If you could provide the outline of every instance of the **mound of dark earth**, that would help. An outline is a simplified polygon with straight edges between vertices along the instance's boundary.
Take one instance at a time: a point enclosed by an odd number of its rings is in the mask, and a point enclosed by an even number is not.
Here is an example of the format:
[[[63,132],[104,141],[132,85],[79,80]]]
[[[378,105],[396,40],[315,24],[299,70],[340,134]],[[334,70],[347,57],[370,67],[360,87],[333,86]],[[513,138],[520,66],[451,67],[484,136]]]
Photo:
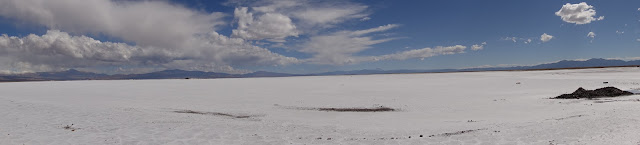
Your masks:
[[[570,94],[564,94],[551,99],[574,99],[587,98],[589,99],[594,98],[615,97],[620,96],[633,95],[633,93],[626,91],[624,91],[614,87],[607,87],[601,88],[594,90],[585,90],[585,89],[581,87],[577,89],[577,90]]]

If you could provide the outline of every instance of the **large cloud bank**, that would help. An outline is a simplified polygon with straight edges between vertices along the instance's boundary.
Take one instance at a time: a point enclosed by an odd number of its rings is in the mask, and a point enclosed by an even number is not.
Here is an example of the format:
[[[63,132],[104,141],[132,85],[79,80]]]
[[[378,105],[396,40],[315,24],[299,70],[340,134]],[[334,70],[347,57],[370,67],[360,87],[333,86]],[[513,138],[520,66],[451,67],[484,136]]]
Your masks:
[[[380,34],[402,26],[398,24],[391,24],[360,30],[336,29],[341,23],[371,20],[369,6],[347,1],[275,0],[229,0],[224,5],[236,8],[231,14],[201,11],[166,1],[71,0],[2,0],[0,4],[0,16],[17,24],[39,27],[45,27],[50,30],[40,35],[16,36],[0,35],[0,68],[2,72],[53,71],[74,68],[89,68],[112,67],[181,69],[223,72],[246,72],[234,68],[238,66],[282,66],[294,64],[343,65],[382,60],[402,60],[460,53],[464,53],[466,46],[459,45],[398,51],[392,54],[376,56],[359,56],[358,53],[369,50],[378,44],[402,38]],[[275,46],[310,55],[308,58],[296,58],[272,52],[269,48]],[[118,42],[101,41],[94,36],[105,36],[109,38],[115,38]],[[231,30],[231,34],[227,36],[217,33],[223,29]],[[482,50],[483,45],[473,45],[472,50]],[[291,43],[291,38],[302,38]]]

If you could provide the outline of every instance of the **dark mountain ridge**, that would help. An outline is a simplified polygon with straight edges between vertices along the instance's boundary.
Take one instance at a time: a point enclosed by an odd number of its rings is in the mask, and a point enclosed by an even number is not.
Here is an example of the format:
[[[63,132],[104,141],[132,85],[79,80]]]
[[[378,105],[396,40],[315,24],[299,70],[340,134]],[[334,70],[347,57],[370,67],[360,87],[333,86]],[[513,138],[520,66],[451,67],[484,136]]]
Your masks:
[[[609,59],[594,58],[585,61],[565,60],[553,63],[549,63],[531,66],[500,67],[480,68],[454,69],[415,70],[406,69],[400,70],[365,69],[361,70],[345,71],[338,71],[309,74],[294,74],[260,71],[244,74],[234,74],[210,72],[198,71],[190,71],[174,69],[140,74],[122,74],[108,75],[104,74],[80,71],[73,69],[57,72],[43,72],[19,74],[12,74],[0,75],[0,82],[23,81],[41,81],[54,80],[58,81],[67,80],[111,80],[134,79],[173,79],[196,78],[206,79],[215,78],[240,78],[263,77],[277,77],[300,76],[318,76],[341,75],[354,75],[377,74],[419,73],[455,72],[484,71],[501,71],[524,70],[536,70],[559,69],[606,67],[640,66],[640,60],[635,60],[629,61]]]

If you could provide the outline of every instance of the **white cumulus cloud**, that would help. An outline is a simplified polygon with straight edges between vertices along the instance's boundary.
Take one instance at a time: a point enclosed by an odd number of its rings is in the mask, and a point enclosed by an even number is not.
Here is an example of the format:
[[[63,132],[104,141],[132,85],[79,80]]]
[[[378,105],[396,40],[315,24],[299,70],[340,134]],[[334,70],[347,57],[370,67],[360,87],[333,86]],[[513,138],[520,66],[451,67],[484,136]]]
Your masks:
[[[593,32],[589,32],[587,35],[587,37],[591,38],[590,42],[592,43],[595,38],[596,34]]]
[[[593,32],[589,32],[587,35],[587,37],[591,38],[595,38],[596,34]]]
[[[166,57],[170,57],[169,55],[159,51],[152,52],[154,50],[145,51],[141,48],[122,43],[102,42],[86,36],[72,36],[67,33],[56,30],[51,30],[41,36],[32,34],[25,37],[17,37],[4,35],[0,36],[0,54],[6,54],[0,56],[4,61],[0,62],[0,66],[10,67],[18,71],[47,71],[63,69],[67,68],[91,66],[100,64],[105,65],[119,65],[136,63],[136,60],[141,60],[146,57],[151,56],[160,57],[153,60],[162,61]]]
[[[596,18],[596,12],[593,6],[589,5],[585,2],[580,2],[582,3],[575,4],[565,3],[559,11],[555,12],[556,15],[561,17],[562,20],[568,23],[583,24],[587,24],[593,22],[591,21],[596,21],[603,20],[605,16],[601,16]]]
[[[553,37],[552,35],[549,35],[545,33],[543,33],[540,37],[540,39],[543,43],[546,42],[550,41]]]
[[[485,42],[484,42],[480,44],[475,44],[471,46],[471,50],[477,51],[478,50],[482,50],[487,43]]]
[[[237,37],[249,40],[261,40],[266,39],[270,41],[281,42],[285,41],[285,38],[291,36],[298,36],[298,32],[295,25],[290,18],[286,16],[279,13],[265,13],[258,16],[254,19],[254,14],[249,12],[247,7],[243,7],[239,8],[236,8],[234,14],[236,19],[238,19],[238,25],[237,29],[233,30],[232,37]]]

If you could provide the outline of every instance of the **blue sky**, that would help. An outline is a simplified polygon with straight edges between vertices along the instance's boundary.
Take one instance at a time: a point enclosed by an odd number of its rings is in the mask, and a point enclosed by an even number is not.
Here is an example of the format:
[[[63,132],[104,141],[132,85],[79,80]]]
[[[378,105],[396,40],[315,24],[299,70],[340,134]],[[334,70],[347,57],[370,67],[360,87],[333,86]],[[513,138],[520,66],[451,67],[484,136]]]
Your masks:
[[[523,65],[537,64],[567,59],[612,58],[634,59],[640,51],[640,1],[627,0],[609,1],[565,1],[551,0],[521,1],[505,0],[483,1],[460,0],[408,1],[380,0],[376,1],[357,0],[352,1],[318,0],[238,0],[222,1],[202,0],[182,1],[178,0],[158,1],[62,0],[58,1],[38,0],[11,0],[0,2],[0,34],[6,34],[0,40],[0,72],[11,73],[42,71],[55,71],[73,68],[82,70],[107,73],[137,73],[169,69],[178,69],[238,73],[244,73],[259,70],[292,73],[309,73],[342,70],[373,69],[433,69]]]

